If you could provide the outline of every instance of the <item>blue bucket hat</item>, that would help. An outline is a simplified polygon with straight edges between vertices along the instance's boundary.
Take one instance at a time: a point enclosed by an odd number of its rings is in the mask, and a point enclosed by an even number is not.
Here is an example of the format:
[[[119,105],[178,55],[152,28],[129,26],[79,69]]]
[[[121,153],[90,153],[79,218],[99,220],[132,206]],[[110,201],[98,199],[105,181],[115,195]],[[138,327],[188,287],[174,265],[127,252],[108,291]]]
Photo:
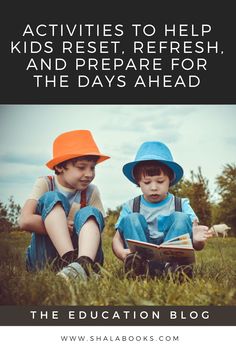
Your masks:
[[[135,157],[135,161],[127,163],[123,167],[123,172],[126,177],[132,182],[136,184],[137,183],[134,178],[133,172],[134,168],[138,163],[146,161],[157,161],[162,163],[166,165],[173,171],[174,177],[170,182],[170,186],[175,185],[182,177],[184,172],[181,166],[174,161],[171,153],[168,147],[164,144],[160,142],[154,141],[144,142],[140,147]]]

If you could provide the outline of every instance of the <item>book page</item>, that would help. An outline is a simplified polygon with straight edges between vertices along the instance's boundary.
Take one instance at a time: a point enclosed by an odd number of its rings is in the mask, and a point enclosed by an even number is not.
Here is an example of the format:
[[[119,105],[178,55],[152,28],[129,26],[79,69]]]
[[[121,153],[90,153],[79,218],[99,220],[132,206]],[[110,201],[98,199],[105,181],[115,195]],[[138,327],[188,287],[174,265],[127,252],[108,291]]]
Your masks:
[[[135,242],[137,241],[132,242],[132,240],[127,240],[131,252],[137,252],[144,257],[150,260],[162,261],[161,260],[161,254],[159,251],[159,246],[142,242]]]
[[[134,240],[127,240],[131,252],[137,252],[144,257],[150,260],[153,260],[161,262],[177,262],[192,263],[195,261],[194,250],[191,244],[185,245],[170,245],[168,244],[156,245]]]

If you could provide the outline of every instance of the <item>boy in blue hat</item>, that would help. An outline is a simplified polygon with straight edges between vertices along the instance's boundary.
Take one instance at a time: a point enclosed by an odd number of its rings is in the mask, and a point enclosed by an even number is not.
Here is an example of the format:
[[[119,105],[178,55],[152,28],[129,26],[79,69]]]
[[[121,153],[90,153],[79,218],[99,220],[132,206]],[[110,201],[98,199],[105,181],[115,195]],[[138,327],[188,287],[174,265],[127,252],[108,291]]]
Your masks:
[[[165,264],[161,265],[154,262],[150,262],[136,253],[131,253],[125,240],[130,239],[159,245],[176,237],[184,234],[188,234],[195,250],[201,250],[204,246],[207,239],[213,235],[207,226],[198,225],[198,218],[191,207],[187,198],[178,198],[169,192],[169,188],[177,183],[183,177],[183,170],[181,166],[175,162],[169,149],[165,144],[155,141],[143,143],[138,151],[134,161],[123,165],[123,173],[131,182],[141,187],[142,195],[126,202],[122,207],[121,213],[115,226],[116,230],[112,245],[114,254],[124,262],[126,272],[131,272],[135,275],[150,274],[169,269],[176,270],[180,264]]]

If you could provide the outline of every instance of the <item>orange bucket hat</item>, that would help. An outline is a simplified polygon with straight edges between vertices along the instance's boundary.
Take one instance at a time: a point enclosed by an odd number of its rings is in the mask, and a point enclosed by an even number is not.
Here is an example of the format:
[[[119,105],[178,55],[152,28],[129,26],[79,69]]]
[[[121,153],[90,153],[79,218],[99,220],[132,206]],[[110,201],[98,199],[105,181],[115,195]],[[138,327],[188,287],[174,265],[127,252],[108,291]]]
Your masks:
[[[54,141],[53,146],[53,158],[45,164],[48,168],[52,169],[58,164],[62,162],[73,158],[91,155],[99,157],[97,164],[111,157],[101,154],[96,144],[90,131],[88,130],[73,130],[75,131],[70,131],[62,134],[57,137]]]

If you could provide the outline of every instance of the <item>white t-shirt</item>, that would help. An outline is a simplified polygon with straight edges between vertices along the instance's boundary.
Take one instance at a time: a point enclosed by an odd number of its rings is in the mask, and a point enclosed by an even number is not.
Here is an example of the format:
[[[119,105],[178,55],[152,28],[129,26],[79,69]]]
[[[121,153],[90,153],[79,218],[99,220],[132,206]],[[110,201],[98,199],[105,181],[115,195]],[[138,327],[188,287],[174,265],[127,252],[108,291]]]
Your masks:
[[[56,175],[52,179],[53,185],[53,190],[57,191],[63,194],[68,200],[71,207],[70,212],[68,218],[73,220],[75,212],[81,208],[81,191],[76,190],[65,187],[60,184]],[[93,206],[100,210],[103,216],[105,217],[105,212],[102,203],[99,190],[96,185],[90,184],[87,188],[86,195],[86,199],[87,205]],[[28,198],[29,199],[39,200],[41,196],[50,190],[48,178],[45,176],[36,179],[32,190]]]

